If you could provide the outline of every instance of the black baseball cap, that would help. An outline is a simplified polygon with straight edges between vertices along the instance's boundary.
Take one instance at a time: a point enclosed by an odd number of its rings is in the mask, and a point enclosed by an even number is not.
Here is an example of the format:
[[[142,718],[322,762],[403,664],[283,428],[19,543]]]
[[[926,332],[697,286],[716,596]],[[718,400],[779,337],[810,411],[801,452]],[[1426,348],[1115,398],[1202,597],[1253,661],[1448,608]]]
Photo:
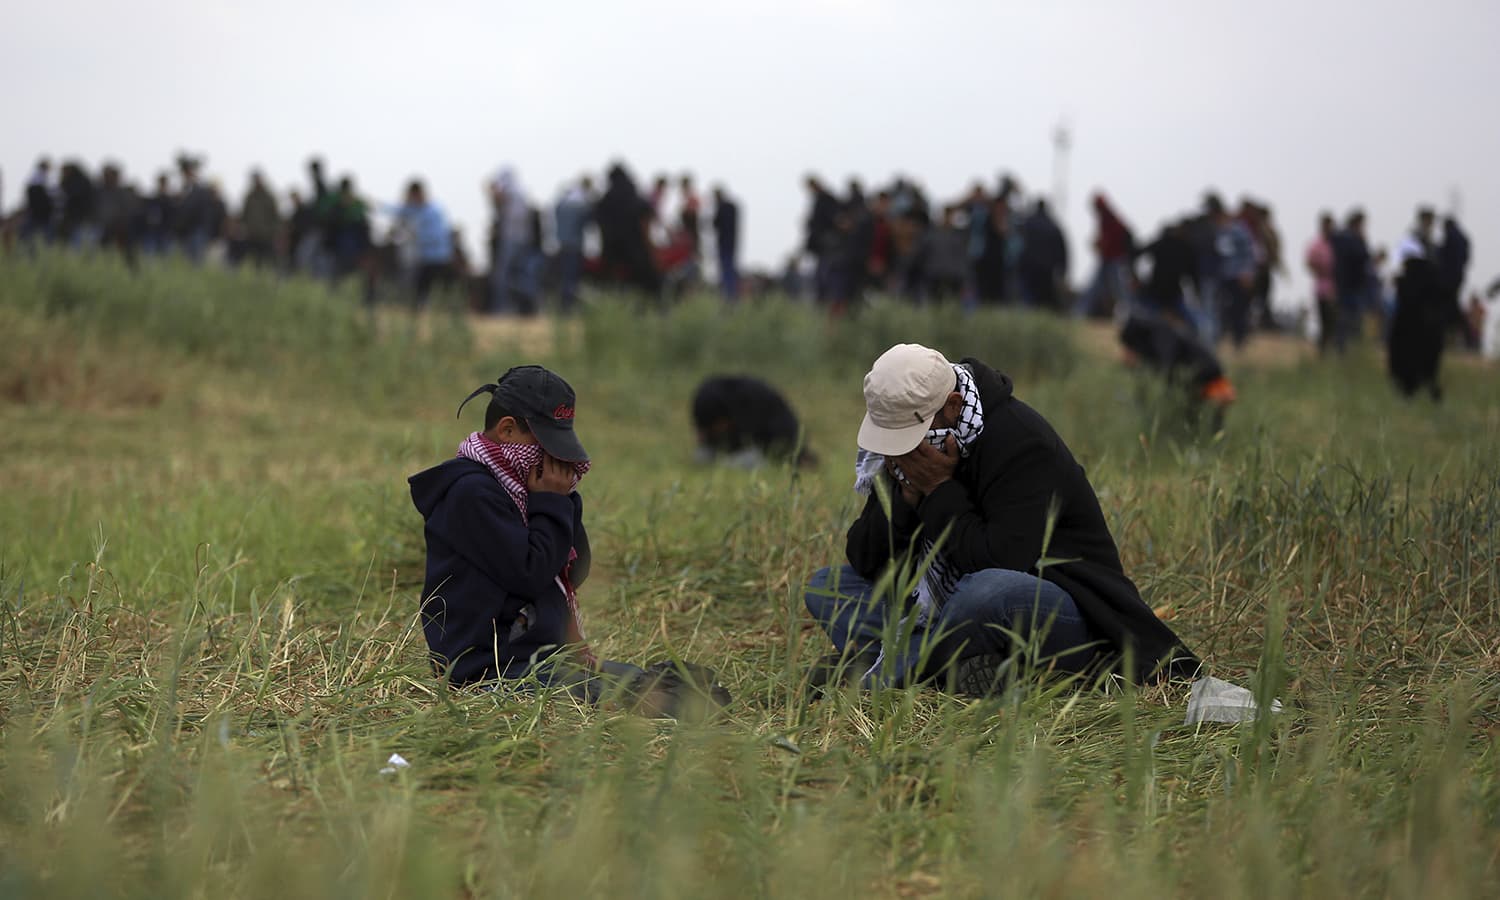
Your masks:
[[[589,457],[574,431],[575,392],[564,379],[542,366],[529,365],[510,368],[496,383],[483,385],[475,390],[460,404],[459,413],[467,402],[482,393],[492,393],[490,405],[524,420],[545,451],[556,459],[568,462],[587,462]]]

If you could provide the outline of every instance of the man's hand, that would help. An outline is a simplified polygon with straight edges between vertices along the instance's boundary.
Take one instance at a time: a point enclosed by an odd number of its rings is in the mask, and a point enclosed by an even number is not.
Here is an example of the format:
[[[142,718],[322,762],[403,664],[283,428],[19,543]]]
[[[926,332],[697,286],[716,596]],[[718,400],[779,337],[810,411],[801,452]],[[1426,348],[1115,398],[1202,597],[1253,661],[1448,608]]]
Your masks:
[[[898,458],[898,463],[912,488],[922,497],[930,493],[939,485],[950,480],[959,460],[959,454],[956,439],[949,434],[945,439],[942,451],[933,447],[924,440],[913,450]]]
[[[571,464],[556,459],[548,454],[543,453],[540,463],[528,476],[527,483],[528,492],[547,492],[567,495],[572,492],[574,471]]]
[[[886,469],[891,478],[893,484],[898,488],[901,499],[908,505],[914,507],[920,502],[922,495],[907,482],[896,476],[896,464],[894,460],[886,459]]]

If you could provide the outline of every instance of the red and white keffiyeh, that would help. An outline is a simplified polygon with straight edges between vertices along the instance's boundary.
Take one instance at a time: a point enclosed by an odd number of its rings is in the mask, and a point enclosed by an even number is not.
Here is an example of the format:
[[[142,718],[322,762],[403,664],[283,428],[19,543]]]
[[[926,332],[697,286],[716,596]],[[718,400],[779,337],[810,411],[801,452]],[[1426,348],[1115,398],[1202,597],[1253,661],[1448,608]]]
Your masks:
[[[460,444],[457,455],[485,465],[503,486],[516,504],[524,522],[529,522],[527,481],[530,473],[538,469],[545,452],[539,444],[497,443],[480,432],[474,432]],[[572,489],[576,488],[582,477],[590,470],[591,462],[572,463],[574,470]]]
[[[474,432],[459,445],[457,456],[469,459],[486,466],[509,494],[521,514],[523,522],[529,524],[528,491],[527,483],[528,477],[540,465],[545,452],[538,444],[497,443],[480,432]],[[569,578],[571,564],[577,557],[576,549],[570,547],[568,561],[556,579],[565,596],[581,635],[582,627],[575,590]],[[572,489],[576,488],[581,479],[590,470],[591,462],[571,463],[574,471]]]

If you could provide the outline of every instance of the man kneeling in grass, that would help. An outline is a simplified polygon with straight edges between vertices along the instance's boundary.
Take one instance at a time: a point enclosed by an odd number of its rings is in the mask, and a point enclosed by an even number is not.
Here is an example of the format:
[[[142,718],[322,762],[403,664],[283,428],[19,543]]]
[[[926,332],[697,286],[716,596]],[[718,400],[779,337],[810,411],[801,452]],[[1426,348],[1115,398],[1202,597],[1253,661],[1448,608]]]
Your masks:
[[[847,534],[846,566],[816,572],[806,592],[807,608],[828,633],[839,653],[813,675],[815,685],[842,671],[866,686],[896,686],[934,679],[962,693],[985,694],[1006,683],[1020,667],[1077,675],[1115,670],[1135,681],[1194,672],[1199,662],[1142,599],[1123,569],[1094,490],[1065,444],[1043,417],[1013,396],[1012,379],[971,358],[951,365],[939,351],[902,343],[879,357],[863,381],[867,412],[858,435],[855,488],[869,499]],[[919,569],[931,558],[919,578],[887,577],[904,561]]]
[[[708,717],[731,699],[710,670],[674,660],[659,661],[647,669],[619,662],[597,660],[584,638],[576,592],[589,573],[591,554],[577,487],[591,463],[574,430],[575,393],[565,380],[541,366],[522,366],[473,391],[459,408],[482,393],[491,393],[483,431],[470,434],[460,445],[456,457],[409,478],[413,501],[426,520],[427,563],[421,613],[424,631],[434,663],[455,687],[531,677],[543,684],[568,688],[579,699],[598,703],[607,693],[640,714],[658,717]]]

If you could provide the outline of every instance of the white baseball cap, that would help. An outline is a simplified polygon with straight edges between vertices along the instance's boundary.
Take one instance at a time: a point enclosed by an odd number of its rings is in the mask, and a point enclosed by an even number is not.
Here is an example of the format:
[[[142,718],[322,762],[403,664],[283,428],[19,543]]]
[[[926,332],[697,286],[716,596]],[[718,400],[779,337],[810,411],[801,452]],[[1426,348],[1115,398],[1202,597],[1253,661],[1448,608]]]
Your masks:
[[[940,352],[917,344],[898,344],[879,356],[864,379],[863,388],[867,411],[857,437],[859,448],[886,456],[899,456],[916,448],[932,425],[933,420],[957,385],[957,376],[952,366]]]

